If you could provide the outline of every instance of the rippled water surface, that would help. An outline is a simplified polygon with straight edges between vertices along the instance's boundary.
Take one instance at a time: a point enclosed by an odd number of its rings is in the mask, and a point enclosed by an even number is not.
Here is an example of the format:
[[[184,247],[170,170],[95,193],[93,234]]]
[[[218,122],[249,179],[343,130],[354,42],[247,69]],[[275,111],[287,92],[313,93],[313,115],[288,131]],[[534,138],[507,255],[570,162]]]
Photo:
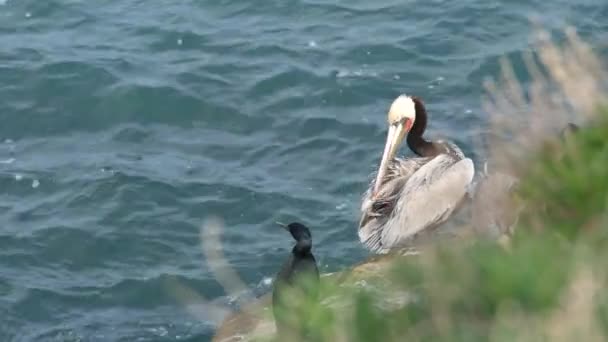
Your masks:
[[[299,220],[313,228],[315,251],[324,271],[338,270],[363,259],[367,254],[356,237],[357,212],[360,197],[379,158],[384,141],[387,106],[400,91],[424,97],[431,115],[430,135],[451,138],[471,154],[474,138],[486,117],[479,107],[483,79],[497,74],[499,56],[514,56],[528,47],[529,38],[528,16],[535,14],[550,30],[571,23],[591,42],[603,42],[608,24],[608,3],[604,0],[565,1],[411,0],[348,1],[334,0],[169,1],[117,0],[0,0],[0,341],[144,341],[209,340],[216,324],[187,310],[173,293],[175,283],[218,303],[232,303],[211,272],[201,249],[199,227],[210,214],[224,218],[222,241],[226,258],[255,296],[268,290],[269,281],[290,248],[291,240],[273,222]]]

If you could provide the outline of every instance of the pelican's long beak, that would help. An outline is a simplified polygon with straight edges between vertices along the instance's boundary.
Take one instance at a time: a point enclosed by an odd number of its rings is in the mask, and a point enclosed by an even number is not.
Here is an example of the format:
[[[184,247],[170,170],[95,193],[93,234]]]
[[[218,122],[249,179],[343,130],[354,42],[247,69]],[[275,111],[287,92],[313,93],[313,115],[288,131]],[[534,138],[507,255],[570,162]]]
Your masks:
[[[409,119],[405,119],[404,121],[389,126],[385,147],[380,164],[372,193],[372,198],[376,196],[379,190],[386,172],[389,163],[394,157],[405,135],[411,128],[413,124],[413,120]]]

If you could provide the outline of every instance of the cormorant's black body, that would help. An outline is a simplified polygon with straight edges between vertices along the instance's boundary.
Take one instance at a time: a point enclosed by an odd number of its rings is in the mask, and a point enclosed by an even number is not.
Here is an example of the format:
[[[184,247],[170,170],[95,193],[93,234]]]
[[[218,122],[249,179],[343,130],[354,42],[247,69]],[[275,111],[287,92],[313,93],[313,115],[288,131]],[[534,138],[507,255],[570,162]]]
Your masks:
[[[294,300],[288,295],[296,293],[303,295],[306,301],[316,301],[318,294],[319,273],[315,259],[311,251],[312,247],[312,238],[309,229],[305,226],[299,223],[292,223],[283,227],[291,233],[296,242],[289,256],[276,276],[273,287],[273,312],[277,329],[279,335],[290,329],[293,334],[303,333],[302,329],[306,324],[306,318],[301,315],[302,298]],[[292,290],[287,292],[287,296],[282,296],[282,292],[286,289]]]

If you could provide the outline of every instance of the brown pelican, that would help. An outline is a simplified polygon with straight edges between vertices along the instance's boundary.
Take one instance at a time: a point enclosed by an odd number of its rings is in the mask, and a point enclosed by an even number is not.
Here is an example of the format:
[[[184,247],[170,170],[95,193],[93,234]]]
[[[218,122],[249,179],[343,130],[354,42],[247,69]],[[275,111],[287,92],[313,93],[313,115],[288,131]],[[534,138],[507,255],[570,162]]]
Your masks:
[[[400,247],[410,241],[420,233],[439,226],[449,218],[465,199],[474,175],[474,166],[471,159],[466,158],[458,146],[448,141],[428,141],[423,138],[427,123],[427,113],[424,105],[420,98],[413,96],[401,95],[391,104],[388,114],[388,133],[385,147],[377,174],[364,196],[361,209],[362,213],[358,233],[360,240],[367,248],[377,253],[385,253],[396,247]],[[399,146],[406,134],[408,147],[419,156],[408,159],[394,158]]]

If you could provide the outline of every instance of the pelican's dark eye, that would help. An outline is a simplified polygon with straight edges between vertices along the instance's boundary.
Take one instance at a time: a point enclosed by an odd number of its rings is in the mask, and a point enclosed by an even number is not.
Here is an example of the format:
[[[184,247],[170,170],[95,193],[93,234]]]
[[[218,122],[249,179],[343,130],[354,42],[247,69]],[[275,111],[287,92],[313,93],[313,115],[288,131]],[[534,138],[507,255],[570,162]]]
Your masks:
[[[377,214],[382,215],[388,215],[393,210],[394,202],[394,201],[389,200],[381,198],[376,200],[372,203],[372,211]]]

